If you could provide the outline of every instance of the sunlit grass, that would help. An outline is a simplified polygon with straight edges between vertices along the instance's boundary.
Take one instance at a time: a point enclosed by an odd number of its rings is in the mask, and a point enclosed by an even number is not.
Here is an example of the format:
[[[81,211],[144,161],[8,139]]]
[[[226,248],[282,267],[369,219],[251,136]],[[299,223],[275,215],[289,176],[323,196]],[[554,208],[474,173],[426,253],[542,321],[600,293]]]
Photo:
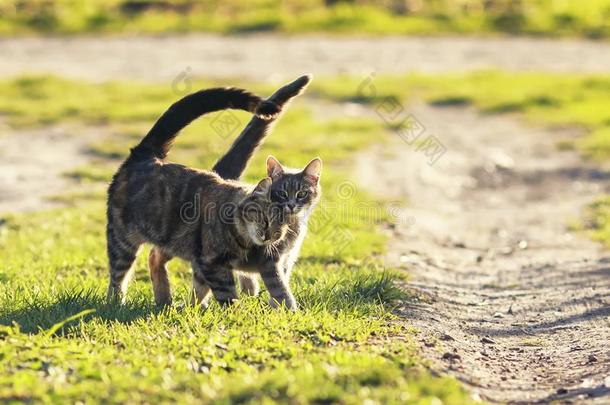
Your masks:
[[[163,85],[151,85],[133,82],[110,82],[98,84],[74,80],[69,80],[47,76],[30,76],[0,81],[0,111],[7,119],[10,125],[17,127],[40,126],[74,121],[91,125],[99,125],[111,123],[153,122],[171,103],[180,97],[173,89],[170,83]],[[202,87],[210,87],[211,83],[198,83]]]
[[[585,135],[569,143],[586,156],[605,162],[610,156],[610,114],[604,106],[610,86],[610,76],[488,72],[458,74],[377,76],[368,82],[366,77],[346,76],[316,79],[306,95],[291,106],[250,166],[245,178],[252,182],[264,175],[264,157],[272,153],[289,166],[301,166],[318,154],[324,161],[323,183],[324,199],[316,214],[294,278],[295,294],[302,307],[298,315],[269,310],[265,297],[244,299],[235,308],[223,309],[215,304],[204,314],[183,307],[190,275],[187,265],[175,260],[170,265],[177,307],[165,313],[154,309],[145,263],[146,252],[141,253],[128,305],[120,309],[103,301],[107,272],[104,245],[103,194],[97,191],[56,197],[71,204],[65,209],[4,218],[0,228],[0,324],[19,324],[1,332],[0,356],[7,360],[0,364],[0,399],[71,401],[80,398],[143,401],[151,396],[170,401],[212,400],[219,402],[309,401],[359,403],[369,398],[384,402],[425,401],[435,396],[446,402],[462,403],[467,399],[453,381],[434,379],[416,370],[420,360],[410,344],[390,344],[393,333],[405,334],[392,321],[391,309],[395,299],[406,297],[391,284],[397,275],[380,263],[385,240],[374,228],[388,219],[381,205],[357,187],[347,197],[338,193],[348,178],[351,154],[383,139],[386,127],[381,117],[316,117],[307,107],[307,97],[335,103],[361,103],[372,110],[390,96],[405,105],[414,95],[436,105],[472,105],[485,114],[514,113],[539,125],[580,127]],[[4,97],[0,102],[0,112],[13,130],[69,121],[76,125],[107,125],[108,133],[89,147],[97,163],[65,173],[75,179],[100,186],[107,182],[120,161],[166,107],[180,97],[168,84],[80,82],[47,77],[0,80]],[[197,121],[180,135],[170,155],[170,159],[201,168],[210,167],[238,134],[215,134],[208,116]],[[609,205],[606,198],[591,206],[584,225],[592,237],[610,244]],[[96,310],[59,328],[51,337],[46,332],[65,319],[88,309]],[[263,94],[270,94],[274,86],[250,86]],[[193,88],[235,83],[195,82]],[[234,112],[243,126],[249,118],[248,113]],[[362,210],[362,202],[377,208]]]

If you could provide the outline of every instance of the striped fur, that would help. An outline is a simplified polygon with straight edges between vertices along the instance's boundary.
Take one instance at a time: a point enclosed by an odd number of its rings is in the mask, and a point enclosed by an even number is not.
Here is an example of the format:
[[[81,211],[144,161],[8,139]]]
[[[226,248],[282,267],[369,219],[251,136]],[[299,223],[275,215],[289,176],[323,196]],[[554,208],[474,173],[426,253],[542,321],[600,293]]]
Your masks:
[[[293,212],[289,212],[286,206],[286,216],[294,216],[289,231],[290,238],[276,248],[275,254],[271,257],[267,256],[269,263],[262,263],[257,252],[249,252],[248,257],[257,264],[253,266],[249,263],[242,264],[239,269],[256,269],[274,264],[284,275],[286,285],[299,254],[301,246],[306,234],[308,218],[320,198],[320,188],[317,180],[313,183],[304,181],[304,175],[298,171],[285,169],[278,163],[273,189],[277,189],[276,193],[272,194],[272,200],[279,204],[285,203],[277,193],[281,190],[285,191],[293,200],[295,195],[302,188],[310,190],[309,199],[295,201]],[[254,116],[227,152],[214,166],[213,170],[225,179],[239,179],[255,151],[267,135],[275,119],[264,120]],[[303,92],[311,80],[311,75],[304,75],[279,89],[267,100],[282,109],[295,97]],[[247,270],[240,272],[239,280],[242,291],[250,295],[257,295],[260,290],[257,279],[255,277],[256,271],[249,274]],[[282,292],[280,287],[276,293]]]
[[[211,89],[198,92],[177,102],[160,118],[150,132],[133,151],[114,176],[108,190],[107,219],[107,244],[110,272],[108,295],[110,299],[124,301],[133,264],[139,248],[144,242],[155,245],[149,257],[150,273],[157,305],[171,304],[171,293],[165,264],[175,256],[191,262],[193,269],[193,303],[205,305],[211,292],[220,303],[229,303],[237,297],[232,270],[246,262],[252,263],[246,256],[252,252],[267,257],[272,256],[277,247],[290,240],[289,231],[292,219],[285,216],[269,198],[271,179],[265,178],[255,186],[223,179],[214,172],[199,170],[164,161],[178,130],[203,113],[224,108],[239,108],[254,112],[261,117],[278,110],[276,106],[240,89]],[[293,298],[282,274],[265,267],[259,270],[271,287],[273,298],[292,307]]]
[[[299,255],[302,244],[306,235],[309,217],[317,205],[321,197],[321,189],[319,181],[321,173],[322,164],[319,158],[314,159],[301,170],[289,169],[282,166],[274,157],[270,156],[267,161],[268,176],[272,178],[273,182],[271,189],[270,198],[281,210],[289,225],[287,238],[276,246],[275,255],[267,259],[280,269],[287,284]],[[250,275],[240,275],[239,281],[242,288],[246,293],[256,294],[259,290],[257,280]],[[266,286],[268,282],[262,273]],[[249,252],[248,257],[252,257]]]

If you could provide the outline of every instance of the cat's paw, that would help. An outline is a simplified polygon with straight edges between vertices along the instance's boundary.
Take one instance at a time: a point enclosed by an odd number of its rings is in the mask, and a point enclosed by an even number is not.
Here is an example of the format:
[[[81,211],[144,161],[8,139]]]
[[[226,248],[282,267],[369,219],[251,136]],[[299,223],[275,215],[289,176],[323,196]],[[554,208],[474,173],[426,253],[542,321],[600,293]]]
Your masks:
[[[296,311],[298,310],[298,306],[294,297],[292,296],[288,296],[290,297],[285,297],[277,299],[275,298],[271,298],[269,302],[270,306],[273,308],[277,308],[284,307],[292,311]]]
[[[258,282],[255,278],[240,275],[239,280],[241,290],[244,294],[255,297],[259,295],[260,291],[260,287]]]

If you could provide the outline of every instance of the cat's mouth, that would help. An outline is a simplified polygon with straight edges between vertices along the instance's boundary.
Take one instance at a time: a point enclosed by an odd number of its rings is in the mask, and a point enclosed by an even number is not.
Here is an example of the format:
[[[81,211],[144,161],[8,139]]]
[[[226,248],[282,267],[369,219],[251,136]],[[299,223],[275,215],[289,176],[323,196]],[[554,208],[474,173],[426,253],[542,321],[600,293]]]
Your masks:
[[[248,235],[253,243],[258,246],[265,246],[270,244],[273,242],[271,239],[267,239],[260,235],[258,231],[254,225],[253,225],[248,224],[247,229]]]
[[[282,239],[278,237],[276,237],[263,239],[262,237],[258,237],[258,244],[262,246],[268,246],[273,245],[280,241]]]
[[[294,214],[299,212],[300,211],[298,207],[294,206],[285,206],[284,205],[283,210],[285,214],[294,215]]]
[[[255,245],[262,246],[266,247],[274,245],[282,239],[277,237],[270,238],[266,238],[259,235],[251,235],[252,240]]]
[[[255,244],[259,246],[265,246],[269,245],[273,243],[273,241],[268,239],[262,239],[261,237],[257,236],[256,236],[252,238],[252,239]]]

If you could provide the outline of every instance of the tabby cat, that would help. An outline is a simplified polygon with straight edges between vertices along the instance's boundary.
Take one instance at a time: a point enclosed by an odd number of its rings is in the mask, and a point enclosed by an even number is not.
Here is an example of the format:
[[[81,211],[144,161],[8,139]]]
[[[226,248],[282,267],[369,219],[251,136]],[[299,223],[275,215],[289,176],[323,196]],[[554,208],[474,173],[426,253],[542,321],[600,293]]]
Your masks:
[[[230,88],[219,88],[200,91],[185,97],[174,104],[163,114],[142,141],[136,146],[114,176],[108,190],[107,219],[107,245],[110,268],[109,298],[124,301],[132,266],[140,245],[147,242],[155,245],[148,258],[155,299],[160,306],[172,303],[166,264],[174,255],[188,261],[193,266],[193,303],[205,305],[211,292],[220,303],[229,303],[237,297],[232,270],[237,266],[253,272],[254,254],[269,258],[281,246],[294,238],[291,234],[294,218],[286,218],[270,199],[271,179],[266,177],[254,187],[237,181],[225,180],[213,172],[194,169],[165,161],[168,151],[179,130],[202,114],[228,108],[235,108],[252,112],[262,119],[273,119],[279,112],[279,106],[240,89]],[[283,272],[268,264],[257,268],[269,290],[275,305],[284,304],[293,309],[294,301]],[[196,215],[185,215],[184,207],[194,210]]]
[[[321,170],[321,160],[317,158],[310,162],[302,171],[284,168],[275,157],[270,156],[267,161],[267,173],[273,180],[271,196],[272,201],[278,203],[287,217],[292,219],[289,233],[290,237],[277,247],[276,254],[288,281],[307,231],[307,224],[310,215],[320,199],[321,191],[319,181]],[[217,173],[223,178],[238,180],[257,147],[261,144],[274,120],[264,120],[254,116],[230,149],[216,164],[213,169]],[[281,106],[285,105],[290,99],[302,92],[312,78],[309,74],[301,77],[280,89],[267,100]],[[239,279],[242,290],[256,296],[260,290],[255,275],[241,274]],[[248,258],[257,256],[249,254]]]

